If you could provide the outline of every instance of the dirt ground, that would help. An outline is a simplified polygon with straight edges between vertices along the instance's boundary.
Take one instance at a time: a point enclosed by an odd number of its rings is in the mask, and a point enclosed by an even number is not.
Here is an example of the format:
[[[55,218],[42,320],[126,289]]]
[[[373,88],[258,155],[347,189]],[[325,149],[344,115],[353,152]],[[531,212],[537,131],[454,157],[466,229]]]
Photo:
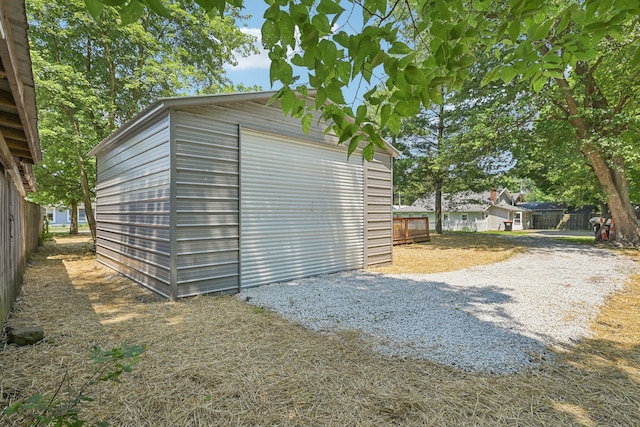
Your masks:
[[[472,426],[640,426],[640,277],[631,277],[624,290],[611,297],[592,326],[594,337],[563,350],[541,368],[515,374],[498,376],[466,372],[428,362],[386,357],[371,351],[365,338],[356,332],[319,334],[285,321],[274,313],[252,307],[234,297],[196,297],[169,303],[99,264],[86,237],[60,237],[39,250],[31,260],[22,294],[13,316],[33,319],[45,328],[46,340],[32,347],[5,346],[0,353],[0,408],[38,393],[63,395],[79,388],[94,368],[87,355],[94,344],[106,349],[125,343],[146,346],[138,364],[121,376],[121,383],[99,383],[86,387],[84,394],[96,400],[82,404],[79,417],[91,424],[102,420],[116,426],[204,426],[231,425],[254,426],[345,425]],[[494,243],[452,243],[448,250],[444,244],[420,247],[422,262],[428,262],[435,252],[455,250],[456,258],[465,257],[464,246],[469,246],[477,263],[495,249]],[[31,418],[27,411],[10,416],[0,415],[0,425],[29,425]],[[496,251],[500,257],[521,249],[516,242]],[[505,243],[495,236],[495,247]],[[638,257],[637,250],[626,254]]]

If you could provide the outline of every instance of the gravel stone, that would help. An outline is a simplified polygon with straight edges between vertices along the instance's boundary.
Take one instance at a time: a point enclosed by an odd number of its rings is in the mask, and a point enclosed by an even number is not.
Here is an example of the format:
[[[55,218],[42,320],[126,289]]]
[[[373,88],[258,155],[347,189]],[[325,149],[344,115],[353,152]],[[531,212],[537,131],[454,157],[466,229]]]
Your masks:
[[[387,275],[361,271],[344,272],[267,285],[243,290],[238,296],[252,304],[276,311],[285,318],[317,331],[328,331],[353,329],[365,332],[376,350],[386,355],[428,360],[462,369],[504,374],[535,366],[550,358],[547,347],[575,344],[590,334],[589,323],[597,314],[607,295],[623,287],[625,277],[640,270],[634,261],[604,248],[568,244],[539,239],[529,241],[533,247],[503,262],[446,273]]]

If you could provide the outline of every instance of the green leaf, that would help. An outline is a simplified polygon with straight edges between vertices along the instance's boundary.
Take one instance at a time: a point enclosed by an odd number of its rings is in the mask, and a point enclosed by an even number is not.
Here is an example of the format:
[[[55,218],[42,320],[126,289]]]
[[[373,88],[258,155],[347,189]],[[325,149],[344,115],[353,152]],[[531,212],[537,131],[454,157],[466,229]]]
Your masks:
[[[402,121],[400,116],[394,112],[394,113],[389,116],[389,119],[387,123],[388,128],[394,133],[396,134],[400,133],[400,130],[402,125]]]
[[[399,101],[395,107],[395,112],[402,116],[407,117],[414,116],[420,112],[420,106],[421,104],[419,100],[411,100]]]
[[[333,83],[326,86],[326,90],[328,99],[338,104],[342,105],[346,104],[345,100],[343,96],[341,88],[334,83]]]
[[[322,55],[322,59],[327,66],[331,68],[335,68],[337,59],[337,49],[334,43],[333,43],[328,40],[324,39],[319,43],[319,48]]]
[[[521,26],[520,22],[516,20],[515,20],[509,25],[508,30],[511,41],[516,42],[519,36],[520,36]]]
[[[115,7],[124,5],[128,0],[99,0],[101,1],[106,5]]]
[[[631,64],[634,67],[636,67],[640,65],[640,45],[636,50],[636,51],[632,59]]]
[[[141,1],[137,0],[131,0],[128,4],[121,8],[119,12],[121,21],[120,25],[125,26],[137,21],[143,14],[145,10],[145,6]]]
[[[547,38],[554,21],[551,19],[547,19],[547,20],[537,27],[533,34],[533,39],[535,40],[539,40]]]
[[[281,11],[278,21],[279,30],[280,38],[283,44],[294,47],[296,43],[295,36],[295,25],[292,18],[287,12]]]
[[[348,150],[348,157],[350,157],[353,152],[357,150],[362,139],[362,135],[357,135],[353,137],[352,137],[349,143]]]
[[[98,20],[103,10],[105,5],[99,0],[85,0],[85,4],[88,12],[94,18],[92,19]]]
[[[327,100],[327,96],[326,89],[323,87],[319,87],[316,92],[315,98],[316,100],[315,104],[316,108],[317,109],[318,109],[325,104]]]
[[[547,82],[547,78],[541,77],[532,81],[532,85],[533,89],[536,93],[539,93],[544,87]]]
[[[333,35],[333,38],[335,42],[346,48],[350,47],[349,46],[349,36],[346,32],[342,31],[339,32]]]
[[[147,6],[150,9],[155,13],[159,15],[164,17],[169,18],[171,15],[170,11],[166,8],[162,0],[143,0],[143,1]]]
[[[388,121],[392,110],[391,105],[387,104],[383,104],[381,108],[380,113],[380,126],[383,127],[387,124]]]
[[[308,135],[313,122],[313,115],[310,113],[306,113],[302,118],[302,123],[303,131]]]
[[[373,160],[375,153],[375,148],[374,144],[370,142],[366,146],[363,150],[362,153],[363,157],[368,161],[369,161]]]
[[[438,105],[442,105],[444,104],[444,100],[442,92],[440,88],[438,87],[430,88],[429,95],[434,104]]]
[[[517,73],[515,67],[511,66],[506,66],[502,68],[501,73],[501,77],[503,81],[507,84],[513,80]]]
[[[339,3],[332,0],[321,0],[319,5],[318,5],[316,10],[319,14],[332,15],[337,14],[341,14],[345,10]]]
[[[389,50],[388,53],[391,54],[398,55],[402,55],[410,53],[413,51],[411,48],[404,43],[399,41],[395,41]]]
[[[420,86],[425,86],[425,79],[424,74],[421,69],[420,69],[414,65],[410,65],[405,68],[404,73],[405,80],[410,84]]]
[[[280,28],[278,24],[275,20],[271,19],[266,19],[263,24],[261,29],[262,41],[265,46],[273,46],[279,41],[280,37]]]
[[[367,109],[366,105],[361,105],[357,107],[356,116],[356,123],[361,123],[366,119]]]

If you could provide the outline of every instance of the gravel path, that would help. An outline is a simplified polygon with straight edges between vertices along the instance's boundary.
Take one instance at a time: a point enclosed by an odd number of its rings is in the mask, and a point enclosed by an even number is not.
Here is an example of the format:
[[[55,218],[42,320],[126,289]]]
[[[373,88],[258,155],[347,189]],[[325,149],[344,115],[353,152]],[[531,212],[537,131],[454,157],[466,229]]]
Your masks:
[[[503,262],[453,272],[423,275],[416,274],[386,275],[356,271],[314,277],[244,290],[239,296],[253,304],[274,310],[286,318],[318,331],[337,329],[356,329],[368,334],[375,348],[385,354],[429,360],[466,369],[498,373],[508,373],[536,365],[541,356],[547,358],[546,346],[574,343],[589,335],[589,321],[594,318],[607,295],[623,286],[624,278],[639,268],[632,260],[602,248],[558,243],[551,240],[537,238],[530,249]]]

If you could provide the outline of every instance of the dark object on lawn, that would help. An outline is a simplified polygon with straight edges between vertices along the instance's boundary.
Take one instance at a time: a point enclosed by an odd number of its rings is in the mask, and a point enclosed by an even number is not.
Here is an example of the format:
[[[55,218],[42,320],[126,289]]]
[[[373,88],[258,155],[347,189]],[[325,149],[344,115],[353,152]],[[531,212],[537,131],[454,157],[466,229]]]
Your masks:
[[[592,225],[595,236],[595,241],[611,241],[615,239],[615,224],[613,218],[594,217],[589,220],[589,223]]]

